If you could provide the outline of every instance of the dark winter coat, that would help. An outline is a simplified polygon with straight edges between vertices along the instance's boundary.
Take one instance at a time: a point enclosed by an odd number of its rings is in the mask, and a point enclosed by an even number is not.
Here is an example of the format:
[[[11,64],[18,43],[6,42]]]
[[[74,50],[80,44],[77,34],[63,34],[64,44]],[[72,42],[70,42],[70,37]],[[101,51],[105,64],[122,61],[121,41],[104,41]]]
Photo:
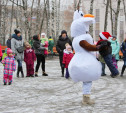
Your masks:
[[[8,49],[9,47],[11,50],[11,39],[8,39],[6,43]]]
[[[34,38],[33,46],[35,53],[36,54],[40,54],[44,55],[44,50],[47,48],[43,47],[42,43],[41,45],[41,41],[39,41],[39,40]]]
[[[123,60],[126,61],[126,42],[124,41],[121,45],[121,50],[123,54]]]
[[[72,42],[71,41],[68,37],[68,35],[64,40],[61,35],[60,37],[59,35],[59,38],[57,42],[56,49],[60,56],[63,56],[63,50],[66,48],[65,45],[67,43],[71,44],[69,45],[72,46]]]
[[[99,41],[97,44],[97,45],[101,45],[101,47],[99,51],[100,55],[103,57],[109,55],[107,54],[112,54],[112,50],[111,43],[110,42],[106,40],[101,40],[103,41]]]

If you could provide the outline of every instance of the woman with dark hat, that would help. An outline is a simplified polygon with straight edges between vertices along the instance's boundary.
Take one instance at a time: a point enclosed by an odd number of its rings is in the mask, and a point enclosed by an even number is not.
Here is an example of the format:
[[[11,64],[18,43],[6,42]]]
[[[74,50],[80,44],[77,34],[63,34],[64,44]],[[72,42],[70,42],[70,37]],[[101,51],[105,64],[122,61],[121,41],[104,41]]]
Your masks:
[[[61,36],[60,34],[59,38],[57,42],[56,49],[59,54],[59,59],[62,73],[62,77],[64,77],[64,65],[62,64],[63,58],[63,50],[66,48],[65,45],[67,42],[71,47],[72,45],[72,43],[68,36],[66,31],[64,29],[61,33]]]
[[[45,61],[44,50],[46,50],[46,49],[41,43],[40,39],[40,35],[34,35],[33,38],[34,42],[33,43],[33,47],[37,58],[37,62],[35,72],[35,77],[38,77],[38,71],[41,63],[42,63],[42,67],[41,65],[43,73],[42,76],[48,76],[48,75],[45,71]]]
[[[23,79],[24,76],[22,65],[22,61],[24,60],[24,46],[23,48],[24,42],[22,38],[21,33],[19,30],[15,29],[14,32],[16,33],[12,35],[11,44],[11,48],[13,52],[15,55],[15,57],[18,63],[17,73],[17,77],[19,77],[19,76],[20,71]]]

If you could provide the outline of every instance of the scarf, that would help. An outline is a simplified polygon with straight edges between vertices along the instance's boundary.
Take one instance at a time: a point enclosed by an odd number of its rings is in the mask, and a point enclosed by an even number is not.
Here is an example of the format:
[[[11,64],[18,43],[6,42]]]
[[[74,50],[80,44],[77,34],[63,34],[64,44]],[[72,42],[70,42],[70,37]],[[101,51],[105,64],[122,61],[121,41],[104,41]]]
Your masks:
[[[22,36],[18,37],[15,33],[14,35],[13,33],[12,38],[16,38],[14,39],[21,41],[22,40]]]
[[[26,49],[26,53],[32,52],[32,51],[31,47],[30,49]]]

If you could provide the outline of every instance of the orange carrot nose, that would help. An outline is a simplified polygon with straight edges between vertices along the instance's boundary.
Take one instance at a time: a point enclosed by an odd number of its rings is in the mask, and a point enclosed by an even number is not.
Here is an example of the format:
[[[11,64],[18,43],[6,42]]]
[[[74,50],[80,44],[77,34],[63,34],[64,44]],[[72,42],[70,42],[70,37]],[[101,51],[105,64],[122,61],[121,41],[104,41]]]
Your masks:
[[[94,18],[95,16],[91,14],[85,14],[84,17],[87,17]]]

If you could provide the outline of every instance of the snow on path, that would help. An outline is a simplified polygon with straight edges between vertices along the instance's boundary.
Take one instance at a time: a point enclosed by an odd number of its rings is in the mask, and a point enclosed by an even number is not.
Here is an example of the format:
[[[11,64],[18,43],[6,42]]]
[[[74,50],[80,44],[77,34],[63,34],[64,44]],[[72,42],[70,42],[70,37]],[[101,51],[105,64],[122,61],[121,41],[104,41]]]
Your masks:
[[[96,104],[92,106],[85,106],[81,104],[82,98],[82,83],[75,83],[70,80],[66,80],[65,78],[59,77],[61,76],[58,58],[54,58],[54,59],[46,61],[46,68],[48,75],[50,76],[46,77],[41,76],[41,69],[40,69],[38,78],[16,78],[16,71],[14,74],[14,80],[12,85],[10,86],[3,86],[2,77],[2,71],[3,67],[1,63],[0,65],[0,69],[1,67],[0,74],[0,113],[126,113],[126,77],[125,75],[122,79],[121,77],[115,78],[114,79],[109,76],[109,72],[106,68],[107,77],[102,77],[97,81],[93,82],[92,94],[91,98],[95,99]],[[121,60],[119,63],[119,70],[121,70],[121,67],[123,62]],[[24,71],[25,69],[25,64],[23,63]]]

